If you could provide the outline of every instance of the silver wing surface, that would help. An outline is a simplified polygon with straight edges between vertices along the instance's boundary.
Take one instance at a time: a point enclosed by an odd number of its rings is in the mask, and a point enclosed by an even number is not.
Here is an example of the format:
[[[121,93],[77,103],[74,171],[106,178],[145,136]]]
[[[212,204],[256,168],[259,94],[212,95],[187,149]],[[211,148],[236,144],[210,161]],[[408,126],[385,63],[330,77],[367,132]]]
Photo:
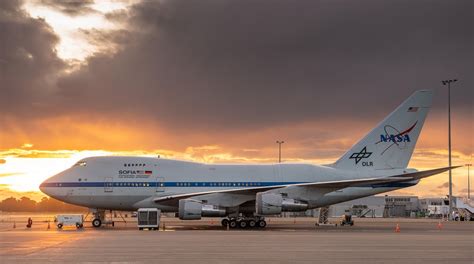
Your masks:
[[[460,167],[461,166],[455,166],[451,167],[446,167],[435,169],[403,174],[380,178],[368,178],[334,181],[316,182],[302,183],[298,184],[280,185],[260,187],[241,188],[221,190],[197,192],[172,195],[154,198],[153,201],[156,203],[177,204],[181,199],[185,199],[197,196],[213,194],[231,194],[250,195],[254,195],[259,192],[262,192],[274,189],[283,188],[293,186],[300,186],[326,189],[332,191],[350,187],[365,186],[369,184],[380,184],[400,182],[407,182],[417,180],[438,174],[446,171]]]

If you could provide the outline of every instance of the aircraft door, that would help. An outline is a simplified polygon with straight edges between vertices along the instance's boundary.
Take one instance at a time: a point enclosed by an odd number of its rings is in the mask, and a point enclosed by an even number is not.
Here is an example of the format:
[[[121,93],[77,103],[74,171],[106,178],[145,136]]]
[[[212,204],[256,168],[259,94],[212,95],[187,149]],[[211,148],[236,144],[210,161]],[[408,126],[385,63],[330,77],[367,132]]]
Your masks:
[[[113,192],[113,177],[107,177],[105,178],[104,187],[104,192]]]
[[[156,192],[164,192],[165,190],[164,182],[164,178],[162,177],[157,177],[157,185]]]

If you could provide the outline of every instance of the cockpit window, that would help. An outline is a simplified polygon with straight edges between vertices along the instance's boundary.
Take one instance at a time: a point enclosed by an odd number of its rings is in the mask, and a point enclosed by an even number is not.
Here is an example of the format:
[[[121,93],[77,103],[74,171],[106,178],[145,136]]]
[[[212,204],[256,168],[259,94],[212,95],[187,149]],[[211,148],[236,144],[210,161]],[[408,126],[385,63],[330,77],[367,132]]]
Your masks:
[[[77,163],[73,165],[73,167],[82,166],[86,166],[87,164],[87,162],[85,161],[81,161],[77,162]]]

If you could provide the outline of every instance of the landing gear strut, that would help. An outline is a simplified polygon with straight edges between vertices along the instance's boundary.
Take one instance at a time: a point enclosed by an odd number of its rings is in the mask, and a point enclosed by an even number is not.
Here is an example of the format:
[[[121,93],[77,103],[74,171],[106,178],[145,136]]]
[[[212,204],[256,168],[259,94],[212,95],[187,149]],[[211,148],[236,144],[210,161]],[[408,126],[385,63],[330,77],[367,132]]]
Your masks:
[[[257,216],[253,217],[244,217],[238,216],[240,217],[234,217],[224,218],[221,222],[222,226],[225,227],[229,226],[231,228],[239,228],[243,229],[250,228],[250,229],[257,228],[265,228],[267,223],[266,222],[264,218],[264,217]]]
[[[110,225],[114,226],[114,222],[112,218],[112,211],[110,211],[111,218],[108,221],[106,218],[106,210],[92,209],[93,218],[92,222],[92,226],[96,228],[100,227],[104,224],[106,225]]]

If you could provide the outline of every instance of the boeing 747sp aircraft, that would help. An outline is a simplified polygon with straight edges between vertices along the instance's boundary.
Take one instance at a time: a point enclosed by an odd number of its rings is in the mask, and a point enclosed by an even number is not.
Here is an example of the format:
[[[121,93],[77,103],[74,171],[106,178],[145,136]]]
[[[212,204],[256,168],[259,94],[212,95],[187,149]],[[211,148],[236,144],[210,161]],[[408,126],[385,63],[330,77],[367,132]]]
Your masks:
[[[432,92],[423,90],[413,94],[333,164],[324,165],[302,164],[291,164],[231,165],[209,164],[157,158],[112,156],[85,158],[66,170],[48,179],[39,186],[43,193],[62,201],[91,208],[94,212],[93,226],[98,227],[103,223],[105,210],[136,210],[140,208],[157,208],[164,212],[176,212],[182,220],[195,220],[204,217],[225,217],[221,223],[235,227],[266,227],[265,216],[278,214],[289,211],[303,211],[412,186],[416,185],[421,179],[449,170],[449,167],[420,171],[407,167],[431,104]]]

